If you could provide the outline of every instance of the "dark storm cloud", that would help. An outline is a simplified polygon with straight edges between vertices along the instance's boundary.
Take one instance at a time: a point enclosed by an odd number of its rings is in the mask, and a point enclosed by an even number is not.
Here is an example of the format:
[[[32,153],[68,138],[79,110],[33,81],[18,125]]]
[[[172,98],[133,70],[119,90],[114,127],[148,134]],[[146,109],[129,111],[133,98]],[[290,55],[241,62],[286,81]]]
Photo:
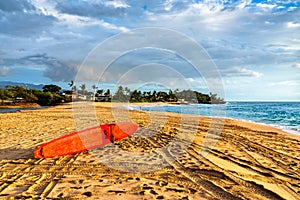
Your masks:
[[[39,55],[34,55],[25,57],[21,59],[25,62],[30,62],[37,65],[45,66],[47,68],[46,69],[43,74],[44,76],[49,78],[53,81],[68,81],[73,80],[76,74],[76,66],[72,64],[67,64],[53,57],[50,57],[45,54],[37,54]]]
[[[27,37],[36,35],[43,31],[46,31],[48,27],[52,25],[56,20],[56,18],[52,16],[46,16],[30,3],[28,1],[16,0],[11,0],[9,1],[0,1],[0,27],[1,31],[0,34],[4,34],[10,36],[23,36]]]
[[[0,66],[1,73],[0,71],[0,76],[6,76],[11,72],[13,72],[13,68],[23,68],[36,70],[40,70],[44,71],[43,74],[44,76],[49,78],[53,81],[68,81],[73,80],[75,76],[77,71],[76,66],[76,64],[69,62],[68,63],[61,61],[56,58],[48,56],[45,54],[35,54],[37,55],[32,55],[16,59],[3,59],[2,64],[4,65]]]
[[[56,19],[54,17],[41,15],[42,14],[26,13],[20,13],[17,15],[9,13],[1,12],[0,10],[0,14],[2,14],[2,20],[0,21],[1,33],[1,34],[22,36],[33,36],[38,34],[43,31],[47,31],[47,30],[53,23]]]
[[[68,1],[63,0],[65,1],[58,1],[56,7],[57,10],[62,13],[65,13],[73,15],[84,16],[97,18],[101,18],[109,16],[110,17],[117,17],[124,16],[126,8],[122,7],[118,7],[108,6],[103,2],[98,2],[82,1],[78,0]]]

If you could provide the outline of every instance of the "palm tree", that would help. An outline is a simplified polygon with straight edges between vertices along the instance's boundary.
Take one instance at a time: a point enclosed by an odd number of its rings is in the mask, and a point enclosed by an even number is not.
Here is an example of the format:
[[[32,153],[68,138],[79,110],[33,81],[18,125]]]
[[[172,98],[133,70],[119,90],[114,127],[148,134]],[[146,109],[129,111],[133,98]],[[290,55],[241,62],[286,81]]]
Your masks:
[[[109,96],[110,96],[110,89],[107,89],[105,93],[104,94],[104,95]]]
[[[72,88],[73,89],[71,90],[76,92],[77,90],[77,88],[75,84]]]
[[[128,97],[130,97],[130,93],[131,93],[130,89],[127,87],[125,87],[124,90],[124,94]]]
[[[70,86],[71,90],[74,85],[74,81],[72,79],[69,84],[68,82],[68,85]]]
[[[70,83],[67,84],[69,85],[71,90],[75,92],[77,89],[73,80],[71,80]]]
[[[101,96],[103,94],[104,90],[102,89],[98,90],[97,90],[96,94]]]
[[[117,91],[114,96],[113,99],[116,101],[124,102],[128,100],[127,96],[124,94],[124,90],[122,86],[119,86]]]
[[[88,91],[86,91],[86,86],[87,85],[83,84],[80,86],[82,94],[84,94]]]
[[[92,89],[94,90],[94,94],[95,94],[97,89],[99,88],[94,84],[93,86],[92,84]]]

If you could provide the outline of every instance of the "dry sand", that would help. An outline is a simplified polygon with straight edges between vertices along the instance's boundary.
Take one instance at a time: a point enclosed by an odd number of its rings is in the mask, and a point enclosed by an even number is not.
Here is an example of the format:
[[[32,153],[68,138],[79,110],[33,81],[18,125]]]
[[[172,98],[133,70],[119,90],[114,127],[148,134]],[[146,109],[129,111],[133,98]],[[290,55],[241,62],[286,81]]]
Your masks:
[[[0,114],[0,198],[34,198],[60,199],[64,198],[79,199],[215,199],[300,199],[300,164],[299,137],[285,133],[277,129],[256,124],[226,119],[220,136],[211,129],[222,125],[222,121],[214,121],[214,126],[210,126],[212,119],[206,117],[184,116],[162,113],[152,113],[140,111],[130,111],[129,115],[134,122],[138,123],[140,127],[137,133],[130,137],[105,147],[74,155],[50,159],[35,159],[32,153],[35,147],[47,141],[75,130],[72,104],[36,110],[30,110],[13,113]],[[116,120],[116,114],[112,113],[111,104],[97,103],[96,112],[99,123],[109,123]],[[201,154],[208,144],[211,148],[209,154]],[[208,139],[217,139],[216,143]]]

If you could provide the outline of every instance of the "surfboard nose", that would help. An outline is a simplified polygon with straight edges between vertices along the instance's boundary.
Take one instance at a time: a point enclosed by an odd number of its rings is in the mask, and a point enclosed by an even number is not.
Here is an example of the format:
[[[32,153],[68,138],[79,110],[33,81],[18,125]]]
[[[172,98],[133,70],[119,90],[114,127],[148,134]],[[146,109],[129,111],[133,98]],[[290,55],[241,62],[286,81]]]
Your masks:
[[[120,140],[133,134],[138,130],[138,125],[134,123],[128,122],[118,122],[110,124],[111,128],[111,132],[115,138],[116,140]]]

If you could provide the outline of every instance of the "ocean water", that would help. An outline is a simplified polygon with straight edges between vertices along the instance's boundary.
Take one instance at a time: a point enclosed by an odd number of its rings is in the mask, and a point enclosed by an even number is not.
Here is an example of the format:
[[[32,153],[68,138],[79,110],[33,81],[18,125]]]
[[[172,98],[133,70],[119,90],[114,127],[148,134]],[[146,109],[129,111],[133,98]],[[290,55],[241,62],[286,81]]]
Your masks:
[[[195,104],[169,105],[161,104],[146,106],[146,105],[141,107],[128,104],[125,108],[132,110],[137,110],[141,109],[146,111],[165,112],[169,112],[187,114],[194,114],[198,115],[218,117],[235,119],[254,122],[276,127],[288,132],[300,135],[300,102],[228,102],[228,103],[219,105],[217,104],[213,105],[207,104]],[[16,112],[20,110],[37,109],[42,108],[41,106],[36,108],[26,108],[4,109],[0,109],[0,113],[11,112]]]
[[[288,132],[300,135],[300,102],[229,102],[223,105],[196,104],[176,105],[160,105],[142,106],[141,109],[147,111],[170,112],[186,114],[194,114],[198,115],[218,117],[235,119],[254,122],[268,125],[276,127]],[[129,109],[139,110],[141,108],[137,106],[130,106]]]

